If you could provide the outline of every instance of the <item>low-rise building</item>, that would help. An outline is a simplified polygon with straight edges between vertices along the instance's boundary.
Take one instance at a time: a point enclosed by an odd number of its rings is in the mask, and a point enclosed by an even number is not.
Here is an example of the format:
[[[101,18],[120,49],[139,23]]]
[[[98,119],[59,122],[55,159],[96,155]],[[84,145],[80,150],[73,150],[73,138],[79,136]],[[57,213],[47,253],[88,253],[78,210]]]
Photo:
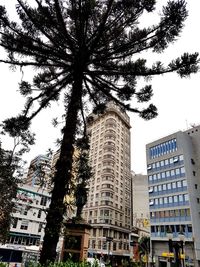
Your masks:
[[[20,262],[26,260],[25,258],[31,258],[36,259],[39,255],[39,251],[41,243],[43,239],[44,234],[44,230],[46,222],[45,220],[46,216],[46,210],[49,206],[51,199],[50,193],[42,189],[37,188],[29,185],[23,185],[18,187],[17,195],[15,200],[15,207],[12,214],[12,224],[11,224],[9,237],[5,245],[0,245],[0,251],[1,261],[12,262]]]

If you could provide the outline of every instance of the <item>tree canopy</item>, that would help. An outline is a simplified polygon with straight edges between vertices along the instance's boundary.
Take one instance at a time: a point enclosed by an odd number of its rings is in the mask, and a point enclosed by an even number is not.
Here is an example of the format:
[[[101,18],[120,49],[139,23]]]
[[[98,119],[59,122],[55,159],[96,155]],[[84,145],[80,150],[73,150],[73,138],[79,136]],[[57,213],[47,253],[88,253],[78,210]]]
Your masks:
[[[51,204],[49,209],[42,252],[40,262],[44,263],[48,260],[54,260],[56,256],[56,247],[63,218],[64,210],[63,199],[66,194],[71,175],[72,165],[73,146],[80,117],[85,124],[85,112],[89,102],[93,106],[96,113],[103,111],[108,100],[112,101],[129,111],[137,113],[144,119],[154,118],[157,114],[157,109],[152,103],[148,104],[153,94],[153,90],[149,81],[153,76],[176,71],[180,77],[185,77],[198,71],[198,54],[185,53],[174,59],[166,65],[159,61],[154,62],[151,67],[142,55],[146,51],[157,53],[161,53],[172,43],[176,40],[182,30],[188,14],[185,0],[169,0],[160,14],[160,22],[143,28],[139,22],[140,17],[155,11],[156,0],[33,0],[17,0],[16,10],[19,20],[11,21],[4,6],[0,6],[0,46],[4,48],[7,53],[7,58],[0,58],[0,62],[23,68],[30,67],[34,69],[32,82],[24,80],[19,84],[20,93],[27,99],[21,114],[4,121],[4,129],[13,135],[21,131],[25,133],[28,129],[32,119],[42,110],[50,105],[51,101],[58,101],[63,91],[64,95],[64,104],[66,108],[65,123],[62,133],[61,150],[60,157],[57,163]],[[138,78],[144,78],[145,84],[142,88],[138,88]],[[134,99],[136,100],[136,104],[132,105]]]

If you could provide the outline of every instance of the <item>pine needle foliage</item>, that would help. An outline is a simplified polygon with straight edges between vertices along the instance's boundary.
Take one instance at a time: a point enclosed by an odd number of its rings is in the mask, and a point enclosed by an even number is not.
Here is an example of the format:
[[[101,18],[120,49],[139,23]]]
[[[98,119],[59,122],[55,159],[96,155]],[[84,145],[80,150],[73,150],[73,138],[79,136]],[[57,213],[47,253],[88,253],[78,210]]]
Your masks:
[[[13,155],[13,151],[4,150],[1,145],[1,141],[0,144],[0,243],[4,243],[7,241],[9,234],[10,228],[12,221],[12,214],[11,214],[15,205],[13,200],[15,199],[17,193],[17,189],[19,181],[19,180],[14,174],[16,171],[18,167],[19,162],[19,158],[15,155]]]
[[[65,125],[62,132],[61,150],[60,157],[56,165],[56,171],[52,193],[52,199],[48,214],[44,240],[40,261],[43,265],[48,260],[53,262],[56,257],[56,249],[64,213],[63,199],[67,192],[68,185],[71,179],[73,150],[79,115],[81,114],[84,122],[85,107],[90,102],[97,113],[102,110],[107,101],[112,101],[129,111],[137,113],[146,120],[154,118],[157,114],[157,109],[150,101],[153,94],[152,86],[148,82],[153,76],[176,71],[180,77],[185,77],[198,71],[198,53],[191,54],[186,53],[168,63],[165,67],[160,60],[149,67],[146,59],[142,57],[142,52],[148,51],[157,53],[161,53],[172,43],[176,40],[182,30],[188,14],[185,0],[170,0],[162,10],[159,23],[143,27],[139,23],[140,17],[155,10],[156,0],[29,0],[17,0],[16,10],[18,15],[18,21],[12,21],[9,17],[4,6],[0,6],[0,46],[4,48],[7,53],[7,58],[0,58],[0,62],[8,64],[14,67],[18,66],[23,69],[33,67],[33,81],[22,81],[19,87],[21,94],[27,99],[22,113],[15,117],[4,121],[4,127],[11,135],[15,135],[22,127],[24,132],[28,129],[31,121],[40,111],[49,106],[51,102],[58,100],[64,91],[66,112],[65,117]],[[138,88],[138,78],[144,78],[146,85],[142,88]],[[134,98],[137,104],[132,107],[131,103]]]

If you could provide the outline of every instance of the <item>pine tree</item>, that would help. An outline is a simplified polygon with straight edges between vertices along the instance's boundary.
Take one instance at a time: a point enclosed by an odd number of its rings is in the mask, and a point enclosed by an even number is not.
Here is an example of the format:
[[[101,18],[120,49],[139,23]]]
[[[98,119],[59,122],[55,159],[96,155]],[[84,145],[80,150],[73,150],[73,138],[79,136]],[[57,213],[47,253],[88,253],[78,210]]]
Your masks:
[[[8,237],[10,228],[11,220],[12,220],[11,213],[13,209],[14,205],[14,202],[12,201],[15,197],[17,192],[17,181],[18,180],[13,177],[13,172],[15,169],[15,164],[11,163],[12,162],[11,157],[11,151],[7,151],[2,148],[0,142],[0,241],[1,243],[5,243]]]
[[[0,243],[5,243],[8,239],[10,228],[12,221],[12,213],[16,202],[15,199],[17,193],[17,189],[20,182],[22,182],[19,177],[22,175],[22,171],[24,163],[21,159],[21,155],[25,152],[29,152],[29,146],[34,143],[34,136],[27,131],[25,136],[22,132],[20,136],[16,136],[12,139],[14,144],[12,150],[7,150],[3,149],[0,140]],[[1,134],[5,134],[4,130],[2,130]]]
[[[47,217],[47,221],[43,246],[40,261],[43,265],[47,260],[53,261],[56,256],[56,249],[64,213],[63,199],[67,192],[71,177],[73,148],[79,115],[82,114],[84,119],[85,108],[90,101],[96,113],[101,112],[105,107],[106,102],[111,100],[125,109],[139,114],[144,119],[154,118],[157,114],[157,109],[153,104],[142,106],[149,102],[153,94],[152,86],[147,82],[154,76],[176,71],[180,77],[185,77],[198,71],[198,53],[190,54],[186,53],[170,62],[165,66],[159,61],[155,62],[152,66],[148,66],[147,61],[141,57],[143,51],[161,53],[172,43],[176,40],[180,33],[187,15],[186,4],[184,0],[170,0],[162,10],[159,23],[145,28],[139,25],[140,17],[155,10],[156,0],[34,0],[29,1],[17,0],[16,10],[19,18],[17,22],[11,21],[7,15],[5,7],[0,6],[0,46],[4,48],[7,53],[7,58],[0,58],[1,62],[22,68],[29,67],[34,67],[33,82],[22,81],[19,87],[21,94],[26,97],[26,103],[23,112],[16,117],[4,121],[5,128],[12,133],[22,128],[26,132],[32,120],[40,111],[49,106],[52,101],[58,101],[62,92],[64,92],[66,110],[60,156],[57,162],[52,193],[52,199]],[[139,89],[137,85],[138,78],[144,78],[146,85]],[[142,103],[141,107],[131,106],[131,102],[134,97],[138,103]]]

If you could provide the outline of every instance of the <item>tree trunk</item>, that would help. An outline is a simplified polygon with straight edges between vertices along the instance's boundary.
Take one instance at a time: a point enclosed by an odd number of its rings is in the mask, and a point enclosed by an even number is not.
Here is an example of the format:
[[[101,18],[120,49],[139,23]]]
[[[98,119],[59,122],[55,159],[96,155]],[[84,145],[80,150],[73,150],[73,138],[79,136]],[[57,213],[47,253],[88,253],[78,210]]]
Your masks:
[[[40,257],[40,263],[45,265],[49,262],[55,261],[56,257],[56,249],[59,238],[60,233],[63,220],[63,216],[65,212],[65,208],[63,202],[65,196],[71,179],[71,175],[74,149],[73,146],[75,138],[77,123],[78,112],[80,108],[80,102],[82,91],[82,80],[79,76],[75,81],[72,88],[72,93],[67,113],[64,131],[60,154],[59,158],[56,164],[56,172],[54,178],[54,182],[51,201],[46,220],[45,234],[44,238],[43,245]]]

